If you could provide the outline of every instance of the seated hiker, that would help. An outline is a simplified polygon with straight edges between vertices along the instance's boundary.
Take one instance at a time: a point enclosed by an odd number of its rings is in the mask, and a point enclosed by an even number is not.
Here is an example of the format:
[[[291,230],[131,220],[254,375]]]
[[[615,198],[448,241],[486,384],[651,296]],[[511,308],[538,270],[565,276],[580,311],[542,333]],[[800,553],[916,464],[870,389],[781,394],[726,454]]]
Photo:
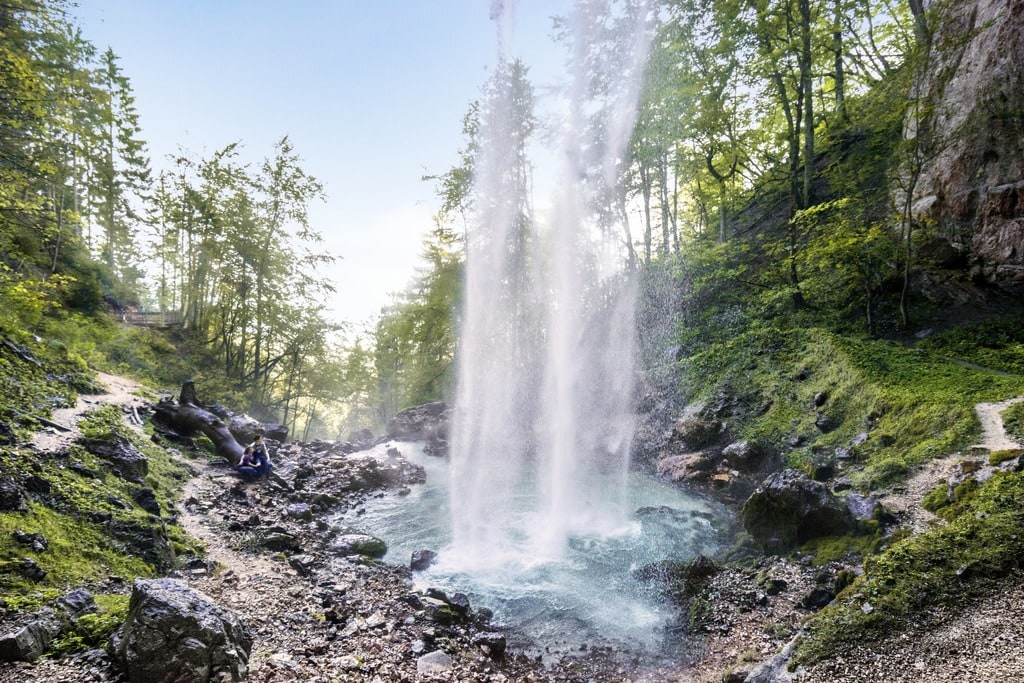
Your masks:
[[[245,477],[254,479],[259,477],[261,472],[260,465],[254,454],[254,450],[252,446],[247,446],[244,451],[242,458],[239,463],[235,466],[235,470]]]
[[[269,479],[272,468],[268,451],[261,435],[256,437],[253,443],[250,447],[252,450],[254,458],[257,464],[258,474],[259,477]]]

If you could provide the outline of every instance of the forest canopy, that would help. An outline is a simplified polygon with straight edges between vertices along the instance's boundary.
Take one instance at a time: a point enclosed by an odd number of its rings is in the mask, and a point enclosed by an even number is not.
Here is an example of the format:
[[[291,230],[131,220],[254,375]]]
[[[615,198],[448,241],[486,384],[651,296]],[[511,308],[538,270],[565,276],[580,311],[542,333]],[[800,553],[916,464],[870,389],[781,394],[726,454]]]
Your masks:
[[[283,134],[258,165],[240,162],[241,141],[229,141],[203,157],[184,149],[153,172],[130,81],[113,49],[99,51],[75,24],[70,3],[59,0],[10,0],[0,5],[0,203],[0,330],[39,333],[49,321],[107,312],[116,318],[138,310],[163,312],[179,325],[178,352],[192,354],[189,375],[261,416],[288,424],[296,436],[345,437],[345,430],[381,423],[416,402],[449,398],[452,388],[465,234],[475,215],[474,169],[481,121],[497,89],[513,89],[521,121],[522,174],[530,176],[529,145],[543,143],[544,121],[535,115],[530,71],[518,61],[499,66],[467,110],[458,165],[425,178],[438,189],[436,221],[424,242],[422,266],[411,288],[397,296],[371,330],[356,331],[329,318],[324,301],[337,294],[318,269],[336,256],[323,250],[321,228],[310,223],[310,207],[325,200],[324,187],[302,167],[301,153]],[[916,111],[909,84],[928,41],[929,22],[922,6],[876,0],[659,0],[640,19],[649,24],[653,39],[637,121],[619,177],[624,193],[596,196],[590,209],[598,224],[626,226],[617,239],[624,274],[640,274],[645,285],[640,324],[649,333],[645,353],[654,358],[669,343],[681,342],[692,351],[756,321],[813,318],[817,323],[874,334],[885,326],[907,325],[915,232],[900,196],[909,196],[920,149],[901,139],[907,117]],[[606,54],[643,5],[625,0],[607,3],[595,55]],[[553,34],[569,49],[571,40],[564,18],[553,18]],[[524,231],[531,230],[532,206],[520,206]]]

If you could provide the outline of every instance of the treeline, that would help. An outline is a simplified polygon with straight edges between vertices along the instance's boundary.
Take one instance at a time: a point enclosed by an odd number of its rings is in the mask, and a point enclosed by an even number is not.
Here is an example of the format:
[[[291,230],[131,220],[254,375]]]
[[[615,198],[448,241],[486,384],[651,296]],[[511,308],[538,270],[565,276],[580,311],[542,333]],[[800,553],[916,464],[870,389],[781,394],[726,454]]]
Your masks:
[[[160,175],[152,173],[129,82],[112,50],[100,53],[80,33],[62,0],[10,0],[0,4],[0,252],[0,327],[31,329],[43,314],[134,306],[180,313],[198,375],[213,391],[290,425],[295,436],[343,436],[348,428],[381,423],[406,406],[451,395],[465,234],[482,210],[476,176],[482,118],[493,114],[497,93],[509,94],[518,133],[505,141],[517,161],[514,182],[527,189],[532,172],[529,150],[545,137],[528,71],[520,62],[499,65],[464,119],[465,144],[456,167],[431,177],[440,197],[435,229],[425,241],[423,266],[415,285],[398,297],[371,330],[355,335],[330,321],[322,305],[332,289],[315,269],[330,260],[307,213],[323,192],[285,136],[258,166],[240,162],[238,143],[229,143],[203,159],[182,151]],[[930,227],[911,223],[908,202],[915,173],[928,151],[903,131],[927,116],[927,103],[913,100],[912,78],[926,57],[930,18],[921,6],[877,0],[661,0],[647,4],[618,0],[600,4],[595,46],[566,52],[607,74],[622,32],[642,20],[654,35],[637,122],[625,156],[614,166],[623,194],[595,193],[589,208],[594,225],[617,233],[624,270],[642,273],[646,287],[640,322],[646,329],[665,328],[690,345],[709,344],[759,321],[822,323],[875,333],[880,321],[906,324],[915,243]],[[528,190],[517,196],[517,239],[532,239],[534,213]],[[608,79],[595,77],[588,84],[595,116],[610,104]],[[583,151],[587,174],[606,174],[597,154]],[[565,18],[555,20],[555,35],[572,48]]]
[[[588,4],[599,24],[588,29],[598,42],[584,51],[572,44],[571,17],[555,19],[554,34],[593,77],[586,85],[590,126],[597,130],[615,85],[600,74],[629,72],[606,68],[622,55],[621,40],[639,21],[647,22],[653,36],[637,118],[626,156],[615,167],[622,193],[593,193],[589,221],[619,240],[624,272],[640,273],[643,293],[638,320],[648,363],[662,357],[665,348],[679,342],[691,354],[754,326],[822,325],[857,333],[875,334],[907,325],[916,244],[934,227],[910,221],[909,203],[915,175],[927,153],[918,139],[903,134],[924,125],[929,104],[916,99],[912,80],[927,58],[931,17],[916,0],[907,4],[882,0],[659,0],[650,4],[621,0]],[[502,153],[518,160],[506,183],[520,182],[519,205],[506,208],[519,216],[515,239],[532,239],[534,215],[529,186],[531,145],[544,144],[545,134],[527,69],[517,61],[499,66],[464,118],[465,143],[458,166],[434,177],[440,197],[439,226],[459,245],[468,225],[476,225],[490,207],[480,205],[477,171],[482,125],[501,92],[510,104],[502,114],[520,122],[521,136],[507,136]],[[456,269],[463,252],[457,248],[453,259],[439,261],[421,289],[408,294],[377,328],[388,348],[400,350],[384,369],[395,386],[429,387],[425,379],[441,377],[450,385],[452,353],[435,354],[450,335],[435,328],[449,320],[436,312],[453,309],[460,292],[442,273]],[[598,149],[581,151],[588,178],[606,173]],[[606,144],[606,132],[595,136],[595,146]]]
[[[230,143],[203,159],[182,151],[158,174],[153,173],[129,78],[123,73],[113,49],[100,52],[83,35],[72,14],[73,4],[62,0],[6,0],[0,4],[0,301],[0,333],[12,336],[63,320],[51,335],[77,339],[92,316],[103,311],[118,314],[136,308],[173,312],[184,321],[178,349],[204,393],[288,424],[296,436],[338,436],[341,430],[379,417],[371,358],[357,348],[350,354],[339,342],[339,326],[328,318],[324,304],[333,289],[316,269],[333,258],[319,247],[320,235],[308,221],[308,209],[324,195],[319,182],[302,169],[300,159],[287,137],[282,137],[264,161],[255,166],[239,161],[239,143]],[[113,349],[114,358],[131,356],[123,349]],[[112,333],[93,331],[109,343]]]

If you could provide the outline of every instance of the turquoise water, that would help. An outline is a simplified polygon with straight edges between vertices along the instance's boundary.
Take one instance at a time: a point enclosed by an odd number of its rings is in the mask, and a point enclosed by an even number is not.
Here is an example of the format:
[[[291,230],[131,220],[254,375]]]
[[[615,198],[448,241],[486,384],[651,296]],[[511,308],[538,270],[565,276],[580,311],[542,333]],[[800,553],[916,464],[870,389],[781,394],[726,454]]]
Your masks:
[[[667,559],[684,560],[717,553],[723,510],[647,475],[630,475],[627,499],[631,513],[621,527],[592,534],[574,534],[559,557],[537,558],[522,552],[512,543],[496,557],[459,557],[451,551],[450,479],[447,460],[424,455],[416,444],[400,443],[378,446],[375,452],[381,456],[388,447],[398,447],[407,458],[427,469],[427,483],[413,486],[408,494],[391,493],[369,500],[358,514],[354,511],[335,519],[336,524],[351,526],[386,540],[389,549],[385,561],[407,565],[414,550],[431,549],[439,554],[431,569],[413,574],[418,588],[437,587],[449,593],[466,593],[474,609],[489,608],[514,648],[537,652],[567,652],[602,645],[649,652],[667,652],[686,646],[677,631],[671,628],[675,614],[663,598],[633,578],[633,571],[649,563]],[[529,492],[523,491],[522,510],[531,510],[532,502]]]

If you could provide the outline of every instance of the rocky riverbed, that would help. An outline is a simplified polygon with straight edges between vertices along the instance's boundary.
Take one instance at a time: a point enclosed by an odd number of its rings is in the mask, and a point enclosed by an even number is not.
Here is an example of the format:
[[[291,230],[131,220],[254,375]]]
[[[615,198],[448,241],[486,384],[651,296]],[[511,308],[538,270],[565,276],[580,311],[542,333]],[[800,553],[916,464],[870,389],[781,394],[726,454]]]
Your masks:
[[[244,665],[247,678],[254,681],[489,681],[612,682],[786,680],[814,681],[1009,680],[1024,667],[1024,596],[1016,585],[986,598],[923,615],[889,642],[853,643],[813,669],[757,675],[757,666],[785,647],[806,619],[830,601],[843,574],[858,568],[836,564],[818,566],[798,554],[765,557],[723,569],[711,562],[687,575],[683,585],[665,578],[666,597],[672,592],[680,603],[678,623],[665,638],[687,643],[671,655],[619,651],[596,642],[567,655],[516,652],[507,647],[500,625],[492,622],[486,605],[470,605],[464,596],[414,588],[411,568],[378,561],[384,550],[377,539],[332,527],[326,520],[341,509],[356,512],[373,504],[386,488],[400,492],[421,482],[424,472],[385,445],[368,456],[369,441],[274,445],[275,474],[269,481],[244,481],[224,463],[171,448],[172,456],[187,462],[192,474],[179,503],[168,517],[205,545],[202,556],[182,559],[170,577],[236,613],[251,637],[251,649]],[[67,656],[0,664],[0,683],[41,682],[129,681],[129,677],[104,649]],[[114,393],[88,402],[129,402],[128,415],[145,411],[127,384],[118,383]],[[115,581],[91,590],[129,592],[132,586]],[[917,498],[904,501],[909,511],[920,506]],[[1,625],[6,633],[14,627],[13,616]],[[73,430],[61,436],[64,441],[75,438]]]

